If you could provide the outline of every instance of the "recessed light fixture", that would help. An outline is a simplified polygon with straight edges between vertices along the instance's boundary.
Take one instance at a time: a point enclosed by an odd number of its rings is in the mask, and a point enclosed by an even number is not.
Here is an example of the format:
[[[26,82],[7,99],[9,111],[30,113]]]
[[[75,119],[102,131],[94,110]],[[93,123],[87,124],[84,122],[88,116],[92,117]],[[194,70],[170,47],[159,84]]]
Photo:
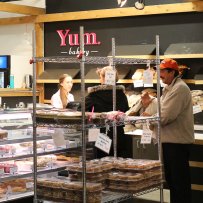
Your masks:
[[[143,10],[145,6],[144,1],[145,0],[139,0],[135,2],[135,8],[139,10]]]

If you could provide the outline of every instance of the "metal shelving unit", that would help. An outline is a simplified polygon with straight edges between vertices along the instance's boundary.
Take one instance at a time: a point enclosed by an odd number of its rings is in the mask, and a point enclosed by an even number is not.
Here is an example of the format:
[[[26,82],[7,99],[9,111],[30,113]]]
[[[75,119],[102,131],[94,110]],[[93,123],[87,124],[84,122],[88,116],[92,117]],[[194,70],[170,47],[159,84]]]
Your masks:
[[[112,57],[85,57],[83,53],[84,53],[84,28],[80,26],[80,53],[78,58],[63,57],[55,56],[57,57],[35,57],[30,61],[34,64],[33,66],[34,86],[33,88],[34,94],[36,90],[36,63],[40,62],[49,63],[80,63],[81,81],[81,104],[82,110],[81,123],[69,125],[70,124],[52,124],[40,123],[39,126],[44,126],[64,128],[75,127],[79,125],[82,133],[82,154],[83,152],[82,160],[82,164],[83,168],[82,172],[83,188],[83,203],[86,203],[86,130],[89,128],[99,128],[104,126],[92,124],[87,124],[86,126],[85,119],[86,121],[85,112],[85,89],[84,68],[85,64],[89,64],[112,65],[115,69],[115,65],[120,64],[126,64],[130,65],[141,64],[152,64],[156,65],[157,69],[157,77],[160,78],[159,61],[160,61],[159,54],[159,36],[156,37],[156,59],[145,59],[125,58],[121,58],[115,57],[115,41],[116,40],[112,39]],[[118,123],[113,122],[109,122],[108,125],[113,126],[115,130],[114,129],[114,134],[113,139],[117,140],[116,135],[116,125],[123,125],[130,122],[133,123],[139,122],[142,123],[147,121],[154,122],[158,122],[159,157],[160,162],[161,160],[161,156],[160,133],[160,125],[159,121],[160,115],[160,84],[159,78],[157,82],[158,107],[157,106],[158,115],[157,117],[143,118],[140,119],[136,118]],[[148,190],[142,191],[136,194],[105,193],[109,196],[103,198],[102,202],[119,202],[125,199],[128,199],[141,194],[156,190],[160,188],[160,202],[163,203],[163,186],[161,182],[158,186],[149,188]],[[37,179],[36,166],[36,160],[35,158],[34,182],[35,182],[34,191],[34,202],[37,202],[37,192],[36,183]],[[36,100],[34,98],[33,117],[33,125],[34,129],[36,129],[37,124],[36,121]],[[116,94],[115,91],[115,86],[114,84],[113,93],[113,109],[115,109]],[[116,150],[116,145],[114,145],[114,153],[117,157]],[[36,134],[36,130],[32,130],[34,134]],[[34,135],[34,141],[36,144],[36,139]],[[50,202],[49,200],[44,202]],[[35,93],[34,96],[36,98]]]

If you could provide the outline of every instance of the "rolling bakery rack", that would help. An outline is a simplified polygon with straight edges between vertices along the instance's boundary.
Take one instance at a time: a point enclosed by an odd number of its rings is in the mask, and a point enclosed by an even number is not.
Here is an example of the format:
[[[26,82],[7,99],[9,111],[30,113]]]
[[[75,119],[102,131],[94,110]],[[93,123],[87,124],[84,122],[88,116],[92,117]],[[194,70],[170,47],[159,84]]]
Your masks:
[[[58,56],[52,57],[33,57],[31,63],[33,63],[33,141],[34,165],[34,203],[38,202],[37,181],[37,162],[36,139],[36,129],[38,125],[43,126],[47,126],[55,128],[76,128],[81,130],[82,134],[82,184],[83,188],[82,195],[82,202],[85,203],[87,202],[87,187],[86,176],[87,172],[86,159],[86,150],[87,142],[86,138],[87,130],[91,128],[99,128],[104,127],[107,125],[113,127],[114,158],[117,158],[117,150],[116,142],[117,138],[116,125],[124,125],[130,123],[136,123],[157,122],[158,130],[158,146],[159,160],[161,163],[161,155],[160,132],[160,79],[159,81],[160,76],[159,63],[160,65],[159,52],[159,36],[156,36],[156,59],[146,59],[124,58],[117,58],[115,55],[115,39],[112,39],[112,57],[85,57],[83,53],[84,53],[84,28],[80,26],[80,53],[77,58],[63,57]],[[133,117],[130,119],[125,119],[118,121],[108,121],[108,123],[100,124],[102,123],[87,123],[85,108],[85,64],[90,64],[111,65],[114,69],[117,64],[139,65],[140,64],[152,64],[156,65],[157,69],[157,101],[158,99],[157,112],[158,112],[157,117],[149,117],[143,118]],[[51,63],[80,63],[81,83],[81,114],[80,119],[75,122],[71,123],[67,120],[59,116],[55,115],[53,120],[48,123],[42,121],[41,123],[37,121],[36,108],[36,62]],[[101,202],[111,203],[118,202],[159,189],[160,189],[160,202],[163,203],[163,182],[162,184],[163,177],[160,182],[148,188],[145,188],[142,192],[141,190],[134,193],[124,193],[108,191],[103,191]],[[116,85],[112,85],[113,97],[113,111],[115,111],[116,97]],[[44,202],[53,202],[48,200],[41,200]],[[35,54],[35,47],[33,51]]]

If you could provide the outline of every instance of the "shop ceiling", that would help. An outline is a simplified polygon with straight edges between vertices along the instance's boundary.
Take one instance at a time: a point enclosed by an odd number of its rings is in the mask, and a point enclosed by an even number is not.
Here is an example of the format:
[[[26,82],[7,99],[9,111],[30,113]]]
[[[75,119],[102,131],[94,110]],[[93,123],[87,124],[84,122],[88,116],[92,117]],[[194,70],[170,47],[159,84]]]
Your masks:
[[[147,15],[166,14],[171,13],[194,12],[203,12],[203,0],[196,1],[198,0],[185,0],[185,3],[176,3],[157,5],[153,5],[147,6],[142,10],[138,10],[133,7],[126,7],[120,8],[118,5],[118,8],[98,10],[94,10],[86,12],[87,11],[69,12],[65,13],[64,12],[62,16],[60,13],[56,14],[45,14],[45,0],[21,0],[13,1],[5,3],[0,0],[0,25],[30,23],[36,22],[37,23],[52,22],[72,20],[96,19],[103,18],[121,17],[132,16]]]

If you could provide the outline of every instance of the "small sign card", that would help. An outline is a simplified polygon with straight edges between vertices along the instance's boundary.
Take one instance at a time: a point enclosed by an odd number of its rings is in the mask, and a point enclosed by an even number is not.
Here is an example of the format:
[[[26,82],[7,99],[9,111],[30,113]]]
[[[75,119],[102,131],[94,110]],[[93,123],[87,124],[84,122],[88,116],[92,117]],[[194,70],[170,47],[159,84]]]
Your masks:
[[[152,136],[152,132],[147,126],[143,126],[143,134],[141,138],[141,144],[151,144]]]
[[[105,84],[108,85],[115,85],[115,75],[116,75],[114,70],[111,71],[109,70],[105,72]]]
[[[88,141],[91,142],[95,142],[96,141],[98,136],[99,136],[100,132],[100,129],[94,128],[90,129],[88,131]]]
[[[153,87],[153,73],[150,69],[149,67],[148,69],[143,72],[143,79],[144,87]]]
[[[137,87],[143,87],[143,80],[136,80],[133,82],[134,84],[135,89]]]
[[[193,114],[196,114],[202,112],[202,109],[200,105],[196,105],[194,106],[193,107]]]
[[[106,135],[101,133],[98,135],[95,145],[95,146],[108,154],[109,154],[111,145],[112,144],[112,140]]]
[[[61,147],[66,146],[66,142],[64,138],[64,133],[63,129],[57,128],[56,127],[55,132],[56,133],[52,134],[53,141],[56,147]]]

